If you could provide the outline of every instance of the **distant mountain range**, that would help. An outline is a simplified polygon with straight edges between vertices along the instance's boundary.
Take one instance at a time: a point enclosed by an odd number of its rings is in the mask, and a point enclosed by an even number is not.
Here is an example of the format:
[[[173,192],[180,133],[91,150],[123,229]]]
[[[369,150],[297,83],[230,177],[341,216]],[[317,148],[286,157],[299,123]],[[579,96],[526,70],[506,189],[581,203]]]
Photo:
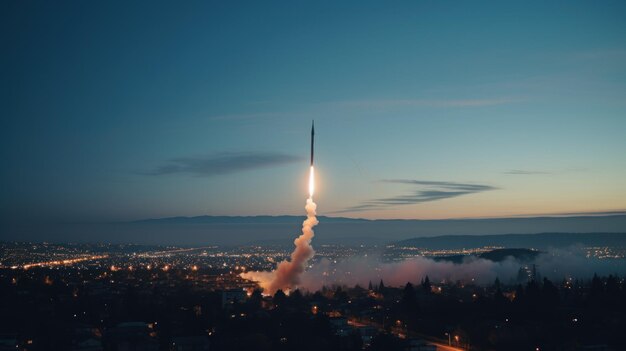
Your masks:
[[[510,248],[516,248],[520,247],[529,248],[538,248],[542,249],[549,248],[569,247],[574,245],[591,246],[626,247],[626,232],[622,233],[555,233],[521,234],[485,235],[451,235],[432,237],[426,237],[414,238],[400,241],[396,243],[397,246],[418,247],[432,249],[450,249],[473,248],[489,246],[494,246]]]
[[[418,238],[448,235],[457,235],[444,244],[443,248],[462,242],[460,238],[467,235],[521,234],[551,232],[556,233],[572,233],[611,232],[626,233],[626,215],[610,215],[606,216],[540,217],[518,218],[456,219],[428,220],[406,220],[400,219],[372,220],[357,218],[318,216],[320,223],[315,229],[316,233],[314,243],[371,244],[384,244],[410,238]],[[284,244],[291,245],[292,241],[299,233],[301,224],[305,217],[299,216],[281,215],[283,216],[210,216],[158,218],[131,222],[131,226],[138,228],[151,228],[154,234],[165,231],[170,232],[177,231],[177,240],[197,232],[202,232],[207,235],[207,240],[213,239],[215,234],[219,233],[215,244],[233,243],[270,244]],[[530,242],[519,237],[518,242]],[[512,238],[511,245],[499,246],[515,247]],[[476,244],[482,239],[476,238]]]
[[[102,242],[170,245],[213,245],[276,244],[292,245],[293,239],[300,234],[303,216],[199,216],[197,217],[172,217],[125,222],[105,223],[12,224],[0,223],[1,240],[21,240],[60,242]],[[318,216],[320,223],[315,229],[314,245],[338,243],[355,245],[362,244],[385,244],[407,239],[451,235],[472,235],[550,233],[626,233],[626,215],[545,217],[515,218],[418,220],[371,220],[354,218]]]

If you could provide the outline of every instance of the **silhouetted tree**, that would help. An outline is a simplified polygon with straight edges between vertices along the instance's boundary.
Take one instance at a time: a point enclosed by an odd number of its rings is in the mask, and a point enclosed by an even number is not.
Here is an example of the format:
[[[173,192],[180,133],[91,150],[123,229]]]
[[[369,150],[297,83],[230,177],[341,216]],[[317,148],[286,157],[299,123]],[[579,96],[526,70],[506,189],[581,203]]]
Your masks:
[[[350,299],[349,298],[346,292],[341,289],[341,287],[337,287],[337,288],[334,293],[334,299],[341,303],[348,303],[346,302]]]
[[[378,288],[378,292],[383,293],[385,289],[385,286],[382,279],[381,278]]]
[[[592,278],[590,294],[593,298],[599,295],[603,292],[603,285],[601,279],[596,275],[598,274],[594,274],[593,278]]]
[[[515,291],[515,297],[514,301],[516,304],[520,304],[523,303],[525,297],[524,290],[523,286],[520,284],[518,284]]]
[[[427,292],[431,292],[431,285],[430,280],[428,276],[427,274],[423,281],[421,285],[422,285],[423,290],[425,290]]]
[[[326,300],[326,299],[323,294],[319,291],[316,291],[313,295],[313,300],[318,301],[322,301]]]
[[[279,306],[280,306],[286,303],[287,299],[287,298],[284,292],[280,289],[279,290],[278,289],[273,297],[273,301],[274,305]]]
[[[609,275],[606,282],[606,292],[611,295],[616,295],[619,291],[619,283],[616,277],[612,275]]]
[[[291,293],[290,293],[289,297],[288,301],[289,300],[288,304],[292,307],[297,309],[302,310],[306,304],[306,302],[300,290],[296,288],[296,290]]]
[[[255,289],[250,296],[248,303],[254,311],[260,308],[262,304],[262,294],[260,289]]]
[[[497,290],[501,289],[501,283],[498,277],[497,277],[494,282],[494,289]]]
[[[549,311],[554,311],[559,307],[560,297],[558,289],[551,281],[544,277],[543,280],[543,285],[541,295],[542,293],[542,302],[544,310]]]
[[[410,282],[407,282],[403,291],[402,297],[400,303],[401,310],[401,314],[403,318],[407,323],[407,324],[412,325],[416,318],[417,314],[418,307],[418,303],[415,290],[413,286]]]

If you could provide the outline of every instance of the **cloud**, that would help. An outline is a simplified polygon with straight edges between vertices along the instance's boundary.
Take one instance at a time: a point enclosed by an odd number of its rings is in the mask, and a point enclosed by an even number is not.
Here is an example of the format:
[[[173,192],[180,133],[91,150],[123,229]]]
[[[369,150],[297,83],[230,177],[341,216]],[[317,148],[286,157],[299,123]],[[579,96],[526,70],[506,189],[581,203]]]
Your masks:
[[[386,179],[379,182],[394,184],[406,184],[420,187],[420,189],[415,190],[409,194],[401,195],[385,198],[369,200],[362,203],[336,212],[350,212],[363,211],[377,209],[382,209],[393,206],[414,204],[445,199],[491,190],[494,190],[498,188],[488,185],[480,184],[439,181],[413,180],[401,179]]]
[[[430,186],[434,186],[443,188],[477,192],[479,191],[492,190],[497,188],[487,185],[476,184],[470,183],[464,183],[441,181],[431,181],[417,180],[395,179],[387,179],[380,181],[386,183],[409,184]]]
[[[268,168],[296,162],[302,159],[299,157],[279,153],[259,152],[236,152],[238,153],[225,152],[203,157],[198,157],[176,158],[148,173],[150,175],[162,175],[182,173],[205,177],[223,175],[263,168]]]
[[[546,174],[550,174],[549,172],[541,171],[523,170],[517,169],[513,169],[511,170],[505,171],[504,174],[515,175],[533,175]]]

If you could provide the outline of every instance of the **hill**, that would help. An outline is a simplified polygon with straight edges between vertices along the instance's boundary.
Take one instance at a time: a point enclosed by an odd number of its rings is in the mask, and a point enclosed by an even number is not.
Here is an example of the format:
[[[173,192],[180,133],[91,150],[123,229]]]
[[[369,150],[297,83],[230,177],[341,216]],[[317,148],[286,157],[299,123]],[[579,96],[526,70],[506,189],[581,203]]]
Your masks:
[[[541,247],[572,242],[567,233],[626,233],[626,215],[609,215],[604,216],[548,217],[472,219],[412,220],[371,220],[355,218],[318,216],[320,223],[315,229],[314,245],[325,244],[367,245],[392,243],[400,240],[440,236],[452,236],[445,239],[439,238],[432,241],[407,243],[419,246],[426,244],[444,248],[449,246],[458,247],[495,245],[509,247]],[[194,217],[171,217],[124,222],[104,223],[0,223],[1,240],[20,240],[62,242],[84,242],[103,241],[117,243],[130,243],[168,245],[243,245],[253,243],[261,244],[269,242],[292,245],[293,239],[299,235],[304,216],[198,216]],[[517,234],[538,233],[566,233],[562,239],[546,237],[540,240],[520,240],[525,237],[513,237],[506,240],[495,237],[485,238],[481,236],[503,233]],[[605,237],[601,234],[587,235],[589,239],[575,238],[591,245],[612,243],[620,237]],[[463,240],[469,236],[478,236],[468,241]]]
[[[399,241],[397,246],[407,246],[434,249],[451,249],[470,248],[490,246],[499,246],[507,248],[523,247],[530,248],[551,248],[566,247],[574,245],[591,246],[599,246],[626,247],[626,233],[541,233],[537,234],[511,234],[489,235],[451,235],[432,237],[422,237]]]

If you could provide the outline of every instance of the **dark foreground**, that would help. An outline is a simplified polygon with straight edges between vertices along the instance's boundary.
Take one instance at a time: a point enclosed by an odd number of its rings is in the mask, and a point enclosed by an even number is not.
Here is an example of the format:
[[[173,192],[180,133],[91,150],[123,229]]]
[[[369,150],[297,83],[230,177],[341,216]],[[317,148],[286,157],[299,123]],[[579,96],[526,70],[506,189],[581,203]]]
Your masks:
[[[516,286],[503,286],[497,281],[489,288],[459,283],[440,285],[425,281],[400,287],[385,287],[381,281],[366,287],[332,287],[312,294],[296,291],[287,296],[281,292],[264,298],[259,291],[241,286],[234,289],[232,285],[243,284],[227,271],[157,269],[123,270],[58,268],[0,269],[0,350],[347,350],[431,350],[449,344],[458,349],[489,350],[624,350],[623,330],[626,323],[626,291],[623,280],[612,276],[583,281],[532,281]]]

